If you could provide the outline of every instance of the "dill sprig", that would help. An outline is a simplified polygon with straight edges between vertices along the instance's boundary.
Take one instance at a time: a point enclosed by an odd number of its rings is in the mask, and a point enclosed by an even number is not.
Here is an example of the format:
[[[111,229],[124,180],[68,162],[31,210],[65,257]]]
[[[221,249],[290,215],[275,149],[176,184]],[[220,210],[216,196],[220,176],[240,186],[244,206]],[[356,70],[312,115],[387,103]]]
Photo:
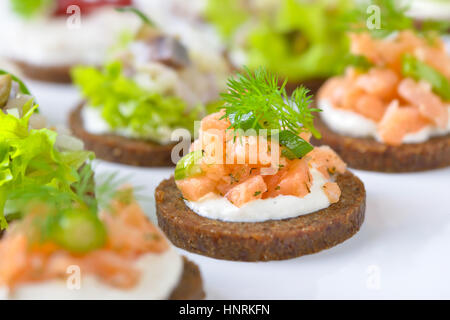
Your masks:
[[[272,139],[276,136],[280,145],[283,147],[282,151],[283,155],[290,159],[301,158],[314,148],[298,135],[302,132],[311,132],[315,137],[320,138],[320,133],[315,129],[313,112],[318,112],[322,110],[315,108],[311,108],[312,98],[308,89],[302,86],[297,88],[289,98],[285,88],[287,79],[279,86],[279,77],[262,67],[256,69],[253,73],[245,67],[243,73],[238,73],[236,77],[228,79],[228,92],[221,94],[224,103],[225,115],[221,118],[228,118],[231,124],[229,129],[234,129],[234,136],[260,134],[260,130],[267,130],[267,136]]]
[[[320,133],[314,128],[314,119],[313,112],[319,112],[320,109],[310,107],[312,102],[312,97],[309,93],[308,89],[302,86],[296,89],[289,99],[285,88],[287,79],[279,86],[279,77],[262,67],[258,68],[252,73],[246,66],[243,73],[237,73],[236,77],[228,79],[228,92],[220,94],[224,102],[225,114],[223,118],[228,118],[231,123],[231,128],[238,131],[245,131],[253,128],[257,133],[260,129],[272,130],[270,129],[286,130],[296,135],[302,132],[310,131],[315,137],[320,137]]]

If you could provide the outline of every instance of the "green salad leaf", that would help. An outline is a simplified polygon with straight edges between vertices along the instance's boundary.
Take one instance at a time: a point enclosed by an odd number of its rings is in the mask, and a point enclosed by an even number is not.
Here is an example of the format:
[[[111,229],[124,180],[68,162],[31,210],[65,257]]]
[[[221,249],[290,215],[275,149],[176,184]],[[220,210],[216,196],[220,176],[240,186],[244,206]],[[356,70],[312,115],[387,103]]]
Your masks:
[[[231,50],[238,47],[244,51],[246,56],[246,65],[253,70],[262,65],[284,78],[288,77],[291,81],[299,81],[307,79],[328,77],[339,72],[337,67],[341,58],[348,50],[348,41],[344,29],[340,27],[342,16],[353,7],[353,2],[349,0],[320,0],[316,1],[298,0],[284,0],[268,2],[267,8],[253,8],[244,1],[233,1],[209,0],[206,14],[209,19],[230,43]],[[243,33],[245,39],[244,44],[240,45]]]
[[[145,14],[140,10],[134,7],[117,7],[119,8],[114,9],[119,12],[130,12],[134,14],[140,18],[143,23],[148,25],[154,27],[156,26],[154,22]]]
[[[258,133],[260,129],[277,130],[280,144],[288,149],[290,154],[298,158],[302,157],[312,149],[309,143],[297,136],[302,132],[310,132],[319,139],[320,133],[314,128],[314,117],[312,113],[322,111],[316,108],[311,108],[312,98],[309,94],[309,90],[302,86],[297,88],[289,98],[285,89],[286,80],[280,87],[278,77],[274,74],[261,67],[252,72],[244,66],[245,73],[238,73],[235,78],[228,79],[228,92],[221,95],[224,102],[225,114],[222,118],[228,118],[231,123],[230,129],[233,128],[237,133],[252,129]]]
[[[56,2],[53,0],[10,0],[11,7],[14,12],[19,15],[25,18],[30,18],[36,15],[45,11],[45,9],[50,8]]]
[[[450,101],[450,83],[448,79],[436,69],[421,61],[412,55],[408,54],[403,56],[402,63],[402,72],[405,77],[410,77],[416,80],[423,80],[431,84],[432,90],[446,101]]]
[[[194,121],[198,119],[203,109],[202,105],[189,111],[185,102],[176,96],[165,96],[156,92],[152,92],[139,86],[134,80],[126,77],[122,72],[122,66],[120,62],[114,61],[105,66],[103,71],[90,67],[77,67],[72,70],[72,75],[74,82],[81,90],[83,95],[88,101],[89,106],[100,109],[102,116],[112,129],[129,129],[137,136],[150,140],[160,141],[163,137],[159,129],[165,127],[170,129],[185,128],[192,132]]]
[[[61,152],[54,148],[57,133],[49,129],[29,130],[29,119],[38,106],[36,105],[26,111],[22,118],[18,118],[13,115],[0,112],[0,225],[2,229],[8,226],[5,217],[5,207],[12,191],[28,186],[52,186],[57,189],[73,193],[72,184],[80,180],[78,170],[83,163],[94,156],[89,152]]]

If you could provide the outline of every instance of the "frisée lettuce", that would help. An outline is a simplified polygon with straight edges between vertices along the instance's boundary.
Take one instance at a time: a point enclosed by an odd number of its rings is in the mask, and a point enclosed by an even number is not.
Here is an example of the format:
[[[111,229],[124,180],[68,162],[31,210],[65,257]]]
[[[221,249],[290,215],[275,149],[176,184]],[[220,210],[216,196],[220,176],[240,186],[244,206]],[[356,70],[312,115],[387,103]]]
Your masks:
[[[71,185],[79,181],[78,169],[89,159],[93,157],[92,153],[85,151],[60,151],[55,148],[55,142],[58,134],[54,131],[47,129],[29,129],[29,119],[36,110],[37,104],[28,109],[24,106],[24,114],[22,118],[0,112],[0,226],[2,230],[8,226],[5,216],[5,207],[13,191],[27,186],[49,186],[72,193]]]
[[[323,0],[314,1],[296,0],[266,1],[267,7],[250,6],[238,1],[209,0],[206,12],[208,18],[228,41],[231,50],[238,48],[244,51],[246,58],[245,64],[254,70],[261,65],[266,66],[269,70],[293,81],[326,77],[337,73],[340,59],[348,49],[348,40],[341,25],[341,17],[353,6],[352,1],[344,0],[329,1]],[[224,15],[223,12],[233,12],[233,19],[229,19],[229,15]]]
[[[164,138],[158,129],[164,127],[171,129],[185,128],[193,132],[193,122],[199,118],[199,113],[203,110],[202,106],[189,110],[185,102],[177,96],[168,96],[152,91],[143,88],[132,79],[125,76],[122,71],[122,64],[118,61],[113,61],[105,66],[103,71],[90,67],[77,67],[72,70],[72,75],[74,82],[81,90],[83,95],[88,101],[89,107],[101,109],[101,115],[108,124],[112,130],[119,129],[131,130],[135,136],[159,142]]]

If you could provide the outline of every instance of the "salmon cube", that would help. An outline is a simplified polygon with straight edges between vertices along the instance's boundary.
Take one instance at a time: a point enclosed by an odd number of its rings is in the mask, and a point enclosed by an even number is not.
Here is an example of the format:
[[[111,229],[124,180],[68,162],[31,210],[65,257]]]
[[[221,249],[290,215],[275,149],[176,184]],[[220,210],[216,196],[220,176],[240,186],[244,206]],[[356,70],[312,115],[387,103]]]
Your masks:
[[[372,38],[370,34],[366,33],[352,33],[350,35],[351,41],[351,45],[350,50],[352,54],[365,56],[370,62],[377,64],[381,64],[383,61],[380,55],[376,41]]]
[[[224,131],[225,130],[230,126],[230,122],[226,119],[221,119],[225,114],[225,110],[222,109],[221,111],[208,115],[201,120],[201,125],[200,129],[203,131],[207,131],[211,129],[216,129]]]
[[[337,183],[333,182],[327,182],[321,187],[328,198],[331,204],[334,203],[338,202],[341,194],[341,191]]]
[[[399,78],[395,72],[389,69],[383,68],[373,68],[367,73],[359,76],[356,81],[356,86],[364,90],[365,92],[382,99],[390,101],[395,97],[396,92],[396,88],[399,81]]]
[[[299,197],[303,197],[309,193],[312,181],[307,162],[303,159],[296,159],[291,162],[287,172],[283,175],[278,185],[278,192],[283,195],[291,195]]]
[[[440,47],[425,47],[419,48],[415,51],[415,54],[418,58],[434,68],[444,75],[445,77],[450,78],[450,59],[448,58],[448,54],[444,48]]]
[[[347,87],[346,91],[343,93],[341,101],[339,106],[344,109],[351,110],[355,110],[355,109],[357,102],[361,97],[365,95],[365,93],[361,88],[357,87],[354,85]]]
[[[343,77],[333,77],[326,81],[320,89],[318,93],[318,100],[327,100],[334,105],[338,106],[341,102],[347,85],[347,80]]]
[[[276,174],[272,175],[267,175],[263,176],[264,180],[266,183],[268,190],[263,196],[264,199],[267,198],[275,197],[279,195],[281,195],[280,186],[280,182],[287,173],[288,171],[287,167],[282,167]]]
[[[330,173],[336,173],[334,172],[343,173],[346,171],[347,167],[344,161],[328,146],[321,146],[319,147],[315,147],[311,152],[307,154],[307,158],[311,163],[316,165],[319,169],[323,167]]]
[[[357,101],[355,107],[355,111],[359,113],[365,117],[375,121],[376,122],[380,121],[384,114],[387,108],[387,104],[384,103],[381,99],[373,95],[367,94],[360,97]]]
[[[399,108],[398,101],[394,100],[388,108],[383,118],[378,126],[378,132],[382,140],[387,144],[397,146],[401,144],[405,135],[409,133],[413,133],[419,131],[430,123],[422,116],[417,108],[409,106]]]
[[[182,193],[184,198],[191,201],[196,201],[200,199],[207,194],[214,191],[216,184],[216,182],[212,180],[205,176],[199,177],[194,177],[176,181],[177,186]]]
[[[439,128],[446,128],[448,120],[448,110],[440,98],[431,91],[431,87],[428,83],[422,82],[417,82],[410,78],[407,78],[402,81],[398,87],[398,91],[399,95],[413,106],[417,107],[422,116],[434,122]]]
[[[242,207],[244,204],[254,200],[261,199],[263,194],[267,191],[267,187],[262,176],[259,175],[252,177],[230,189],[225,196],[229,201],[238,207]]]

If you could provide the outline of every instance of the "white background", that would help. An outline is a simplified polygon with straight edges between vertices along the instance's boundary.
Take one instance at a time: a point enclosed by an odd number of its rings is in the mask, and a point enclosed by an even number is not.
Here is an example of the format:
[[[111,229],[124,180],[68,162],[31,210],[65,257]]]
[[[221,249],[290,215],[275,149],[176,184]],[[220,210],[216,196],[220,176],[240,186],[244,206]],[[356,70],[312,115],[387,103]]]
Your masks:
[[[312,255],[286,261],[251,263],[221,261],[179,250],[200,266],[208,299],[329,299],[350,298],[354,299],[429,298],[450,298],[450,168],[419,173],[403,174],[385,174],[353,170],[364,182],[367,193],[366,219],[358,234],[337,247]],[[80,101],[76,89],[70,86],[45,84],[27,81],[34,95],[38,98],[41,112],[46,115],[52,124],[66,123],[68,111]],[[146,187],[141,194],[153,198],[154,189],[162,179],[167,178],[172,174],[174,168],[160,169],[137,168],[97,161],[97,173],[118,171],[123,175],[130,175],[130,181],[133,185]],[[143,205],[154,221],[154,204],[150,200]]]

